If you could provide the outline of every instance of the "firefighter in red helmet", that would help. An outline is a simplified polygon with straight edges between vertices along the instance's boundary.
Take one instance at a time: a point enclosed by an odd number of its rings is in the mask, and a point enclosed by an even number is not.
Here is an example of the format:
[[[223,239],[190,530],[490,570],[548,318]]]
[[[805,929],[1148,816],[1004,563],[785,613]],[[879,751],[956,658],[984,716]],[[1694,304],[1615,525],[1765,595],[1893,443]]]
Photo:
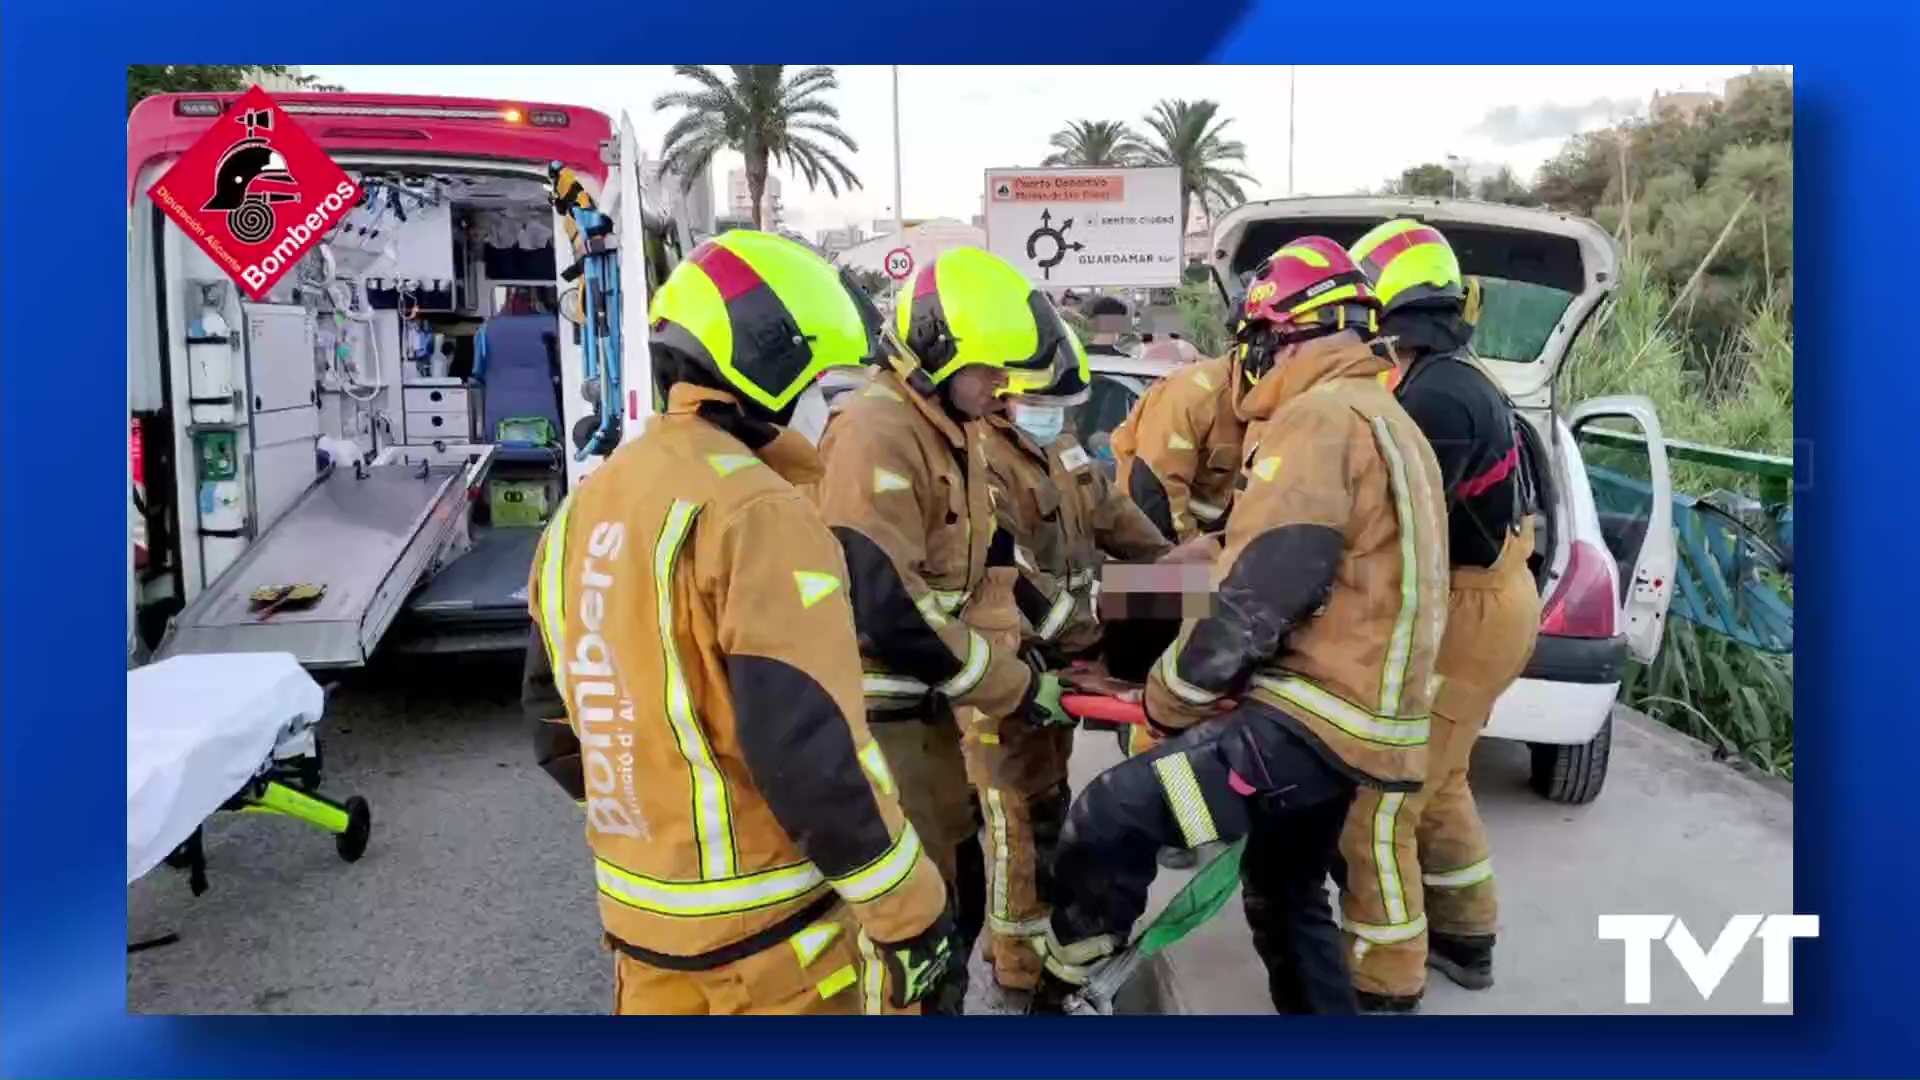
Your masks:
[[[1083,791],[1069,813],[1055,864],[1056,899],[1045,944],[1049,979],[1040,1000],[1056,1001],[1124,940],[1143,909],[1159,848],[1248,838],[1242,866],[1246,914],[1257,950],[1268,969],[1273,1003],[1280,1012],[1351,1013],[1357,1008],[1340,935],[1324,887],[1356,789],[1416,790],[1423,779],[1433,665],[1444,625],[1447,591],[1445,504],[1434,452],[1380,377],[1390,366],[1368,346],[1380,308],[1368,282],[1339,245],[1320,236],[1295,240],[1263,262],[1249,288],[1233,375],[1249,380],[1247,448],[1221,555],[1211,566],[1217,602],[1208,616],[1189,620],[1154,669],[1144,698],[1149,721],[1164,742],[1106,771]]]

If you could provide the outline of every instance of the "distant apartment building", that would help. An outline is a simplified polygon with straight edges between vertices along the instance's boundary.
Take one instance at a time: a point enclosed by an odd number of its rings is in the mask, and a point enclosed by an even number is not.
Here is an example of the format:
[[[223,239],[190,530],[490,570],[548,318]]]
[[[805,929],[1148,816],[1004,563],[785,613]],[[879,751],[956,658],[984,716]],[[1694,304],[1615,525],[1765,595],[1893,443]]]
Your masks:
[[[728,172],[729,209],[731,217],[752,219],[753,207],[747,175],[745,169],[735,169]],[[763,225],[770,230],[783,220],[783,207],[780,182],[776,176],[768,174],[762,195]]]
[[[1724,100],[1731,106],[1740,96],[1757,85],[1769,82],[1784,82],[1790,86],[1792,82],[1792,69],[1788,67],[1768,67],[1754,66],[1748,73],[1732,77],[1726,81]]]
[[[280,74],[270,73],[257,68],[251,72],[249,81],[270,93],[281,93],[301,90],[302,69],[298,66],[289,65],[284,67],[284,73]]]
[[[1667,93],[1655,92],[1650,103],[1649,114],[1654,121],[1673,118],[1691,121],[1701,113],[1710,109],[1721,100],[1721,96],[1711,91],[1678,91]]]
[[[656,209],[665,209],[676,219],[684,223],[693,237],[702,238],[713,235],[716,227],[716,217],[710,168],[704,168],[688,184],[680,174],[665,170],[663,160],[648,158],[643,155],[640,167],[644,202]]]
[[[864,232],[858,225],[849,225],[842,228],[821,229],[816,236],[818,247],[830,255],[835,255],[859,245],[867,238]]]

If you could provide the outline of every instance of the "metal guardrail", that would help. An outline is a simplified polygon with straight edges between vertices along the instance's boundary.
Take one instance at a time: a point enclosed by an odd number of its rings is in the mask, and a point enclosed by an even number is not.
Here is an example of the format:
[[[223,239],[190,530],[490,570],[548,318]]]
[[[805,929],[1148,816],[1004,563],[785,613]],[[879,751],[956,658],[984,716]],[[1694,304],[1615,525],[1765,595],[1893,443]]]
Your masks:
[[[1760,499],[1753,501],[1720,493],[1702,496],[1673,491],[1673,521],[1678,557],[1671,614],[1763,652],[1790,652],[1793,646],[1792,573],[1792,496],[1795,464],[1787,458],[1666,439],[1668,458],[1752,477],[1759,483]],[[1629,516],[1641,514],[1652,497],[1652,487],[1641,479],[1590,464],[1588,472],[1602,513]],[[1580,433],[1581,440],[1644,453],[1645,439],[1641,434],[1589,427]]]

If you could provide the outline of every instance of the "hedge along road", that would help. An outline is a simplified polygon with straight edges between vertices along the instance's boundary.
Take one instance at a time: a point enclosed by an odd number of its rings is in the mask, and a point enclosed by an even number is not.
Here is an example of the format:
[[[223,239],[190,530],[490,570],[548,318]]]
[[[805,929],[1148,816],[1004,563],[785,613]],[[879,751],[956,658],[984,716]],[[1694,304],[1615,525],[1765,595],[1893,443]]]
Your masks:
[[[325,793],[367,796],[375,811],[372,843],[359,864],[341,863],[329,838],[290,820],[263,815],[218,815],[205,829],[211,891],[192,898],[184,875],[161,866],[129,888],[129,942],[177,932],[180,942],[128,956],[128,1005],[135,1013],[605,1013],[611,1005],[610,957],[603,951],[580,812],[534,764],[517,699],[517,671],[413,663],[349,676],[328,704]],[[1434,979],[1427,1012],[1622,1012],[1621,944],[1595,939],[1598,913],[1672,911],[1707,945],[1730,913],[1791,911],[1791,803],[1788,797],[1717,764],[1648,721],[1620,723],[1607,788],[1590,807],[1565,807],[1542,801],[1525,786],[1525,750],[1512,744],[1485,743],[1476,754],[1475,777],[1490,830],[1503,907],[1496,988],[1473,995]],[[1237,902],[1171,952],[1165,984],[1147,997],[1187,1011],[1222,1013],[1271,1011]],[[1702,1003],[1673,959],[1655,946],[1653,1011],[1759,1011],[1759,948],[1742,955],[1710,1002]],[[1077,784],[1119,758],[1110,735],[1083,732],[1074,761]],[[1154,890],[1156,910],[1186,876],[1164,871]],[[998,1010],[979,965],[973,1008]]]

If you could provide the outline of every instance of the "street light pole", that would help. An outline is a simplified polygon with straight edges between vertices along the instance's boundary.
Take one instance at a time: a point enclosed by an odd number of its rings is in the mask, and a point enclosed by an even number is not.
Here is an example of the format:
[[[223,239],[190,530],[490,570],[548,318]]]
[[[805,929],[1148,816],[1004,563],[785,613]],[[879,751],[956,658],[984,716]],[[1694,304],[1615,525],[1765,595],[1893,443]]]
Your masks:
[[[896,247],[906,247],[901,190],[902,186],[898,65],[892,65],[892,118],[893,124],[894,208]],[[889,273],[889,298],[890,306],[897,304],[898,281]]]
[[[1287,193],[1290,198],[1295,194],[1294,178],[1295,116],[1295,94],[1297,65],[1289,65],[1289,94],[1288,139]]]

